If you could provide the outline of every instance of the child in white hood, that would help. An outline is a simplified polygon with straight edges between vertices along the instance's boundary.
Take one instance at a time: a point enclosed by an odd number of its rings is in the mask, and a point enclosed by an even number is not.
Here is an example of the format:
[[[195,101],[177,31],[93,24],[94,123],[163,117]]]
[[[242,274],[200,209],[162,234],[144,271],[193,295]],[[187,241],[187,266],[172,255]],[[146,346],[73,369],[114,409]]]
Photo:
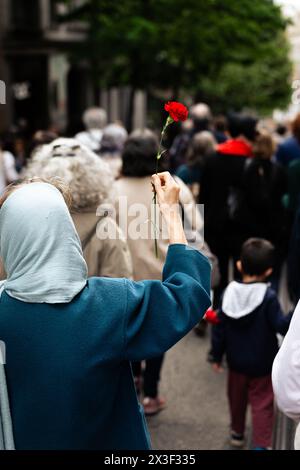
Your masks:
[[[223,355],[226,354],[229,371],[228,376],[228,395],[231,420],[231,445],[238,447],[243,447],[247,405],[250,404],[252,415],[253,449],[267,449],[271,447],[274,415],[273,410],[273,393],[271,377],[272,364],[278,350],[278,344],[277,333],[284,335],[288,329],[292,313],[284,317],[276,293],[268,285],[266,281],[272,272],[274,253],[274,246],[265,239],[253,238],[246,241],[242,246],[241,257],[237,263],[237,267],[242,276],[242,282],[233,281],[228,286],[224,293],[220,310],[218,314],[219,323],[213,327],[212,342],[212,354],[214,361],[213,368],[220,372]]]

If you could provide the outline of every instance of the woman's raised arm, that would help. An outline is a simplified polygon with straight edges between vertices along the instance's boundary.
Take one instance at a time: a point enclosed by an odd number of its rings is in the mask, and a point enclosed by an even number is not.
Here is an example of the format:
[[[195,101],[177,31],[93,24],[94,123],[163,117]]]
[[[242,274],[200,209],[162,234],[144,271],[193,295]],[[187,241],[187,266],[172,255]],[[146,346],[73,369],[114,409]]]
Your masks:
[[[210,283],[211,267],[209,261],[198,251],[188,247],[181,220],[179,208],[179,187],[168,172],[153,176],[152,181],[155,189],[162,214],[168,227],[170,244],[163,272],[163,282],[157,281],[150,281],[136,282],[126,281],[127,303],[124,339],[124,359],[133,360],[139,360],[158,356],[170,348],[191,330],[203,316],[210,304]]]

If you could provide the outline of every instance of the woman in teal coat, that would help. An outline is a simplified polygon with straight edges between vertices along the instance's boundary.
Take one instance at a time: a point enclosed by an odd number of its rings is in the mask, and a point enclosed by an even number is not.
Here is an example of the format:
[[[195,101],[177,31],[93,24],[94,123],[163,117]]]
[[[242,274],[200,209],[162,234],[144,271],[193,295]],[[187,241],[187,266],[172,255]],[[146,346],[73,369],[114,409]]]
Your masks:
[[[168,172],[152,177],[161,210],[169,231],[170,245],[163,273],[163,282],[155,281],[134,282],[125,279],[87,278],[87,270],[78,236],[60,188],[46,182],[30,181],[9,188],[0,201],[0,252],[8,278],[1,286],[0,311],[0,339],[6,346],[6,376],[16,450],[84,449],[95,450],[150,449],[150,441],[143,413],[138,402],[133,381],[130,362],[158,356],[174,345],[196,325],[210,304],[210,264],[199,251],[188,248],[178,209],[172,209],[178,202],[179,188]]]

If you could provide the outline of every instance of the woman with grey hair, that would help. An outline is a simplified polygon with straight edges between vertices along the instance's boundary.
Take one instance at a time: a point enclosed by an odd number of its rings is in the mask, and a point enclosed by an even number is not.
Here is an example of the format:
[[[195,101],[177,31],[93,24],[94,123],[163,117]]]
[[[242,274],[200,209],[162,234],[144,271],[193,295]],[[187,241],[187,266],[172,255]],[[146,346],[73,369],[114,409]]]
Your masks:
[[[83,122],[85,126],[86,130],[77,134],[75,137],[79,142],[86,146],[91,150],[97,153],[100,151],[102,136],[103,138],[103,129],[107,123],[107,114],[105,110],[101,108],[94,107],[86,110],[83,115]]]
[[[89,268],[89,276],[116,277],[123,277],[130,278],[132,274],[132,267],[131,258],[127,243],[122,232],[118,226],[114,218],[108,215],[114,201],[113,186],[114,179],[108,166],[94,153],[74,139],[60,138],[41,148],[33,155],[24,176],[29,177],[39,177],[47,179],[57,177],[61,179],[70,186],[73,202],[72,216],[83,246],[84,256]]]

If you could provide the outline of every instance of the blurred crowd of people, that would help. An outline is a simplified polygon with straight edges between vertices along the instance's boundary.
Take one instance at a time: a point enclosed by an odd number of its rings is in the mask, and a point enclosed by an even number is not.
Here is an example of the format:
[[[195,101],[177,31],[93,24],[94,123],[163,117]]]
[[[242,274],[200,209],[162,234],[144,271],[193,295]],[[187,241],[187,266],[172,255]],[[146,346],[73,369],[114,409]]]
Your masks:
[[[237,331],[231,332],[231,324],[224,329],[224,317],[234,296],[246,296],[247,314],[261,307],[267,289],[236,292],[237,286],[232,287],[231,282],[249,283],[245,278],[253,276],[251,283],[270,282],[274,293],[267,295],[277,297],[283,264],[287,263],[288,288],[291,301],[296,304],[300,296],[300,114],[290,123],[269,123],[243,113],[229,113],[225,116],[213,116],[207,104],[199,103],[191,107],[189,119],[183,123],[176,136],[168,137],[169,147],[160,162],[160,170],[169,170],[174,176],[181,189],[180,196],[182,207],[192,207],[192,212],[198,212],[196,204],[204,204],[205,243],[200,247],[213,264],[213,305],[220,313],[223,331],[216,324],[209,358],[218,369],[226,347],[221,344],[227,334],[236,341]],[[4,136],[0,143],[0,194],[7,185],[23,177],[60,178],[70,186],[73,198],[73,219],[81,240],[90,276],[124,277],[136,280],[160,279],[169,243],[158,236],[158,257],[154,254],[152,238],[129,239],[118,224],[118,198],[126,197],[129,205],[141,202],[151,210],[152,198],[150,178],[156,170],[156,158],[158,147],[157,133],[148,129],[136,130],[129,135],[121,122],[108,123],[106,111],[99,108],[90,108],[83,115],[85,130],[70,138],[59,136],[51,130],[38,130],[29,143],[19,134]],[[237,410],[232,404],[248,387],[252,388],[252,405],[255,409],[257,426],[268,431],[256,432],[256,447],[267,448],[271,446],[273,394],[271,384],[271,366],[278,348],[274,347],[274,336],[277,332],[286,333],[286,320],[276,319],[273,336],[266,332],[267,341],[271,341],[269,363],[263,371],[251,369],[251,377],[268,376],[268,380],[248,383],[243,379],[249,375],[248,368],[237,377],[234,364],[230,379],[230,390],[232,429],[232,443],[240,447],[244,441],[245,395]],[[164,357],[159,356],[145,362],[132,363],[136,386],[147,415],[154,415],[165,407],[166,401],[159,393],[160,375]],[[97,208],[104,203],[115,205],[117,218],[97,213]],[[113,229],[118,232],[118,237],[103,239],[96,236],[100,221],[103,230]],[[201,214],[195,223],[193,214],[183,213],[195,233],[200,231],[202,224]],[[246,257],[268,259],[251,270]],[[256,240],[266,240],[270,245],[261,244]],[[268,399],[264,409],[262,402],[267,395]],[[196,331],[204,333],[201,323]],[[250,238],[252,242],[250,252],[247,243]],[[228,302],[224,308],[224,291]],[[237,304],[241,310],[243,302]]]

